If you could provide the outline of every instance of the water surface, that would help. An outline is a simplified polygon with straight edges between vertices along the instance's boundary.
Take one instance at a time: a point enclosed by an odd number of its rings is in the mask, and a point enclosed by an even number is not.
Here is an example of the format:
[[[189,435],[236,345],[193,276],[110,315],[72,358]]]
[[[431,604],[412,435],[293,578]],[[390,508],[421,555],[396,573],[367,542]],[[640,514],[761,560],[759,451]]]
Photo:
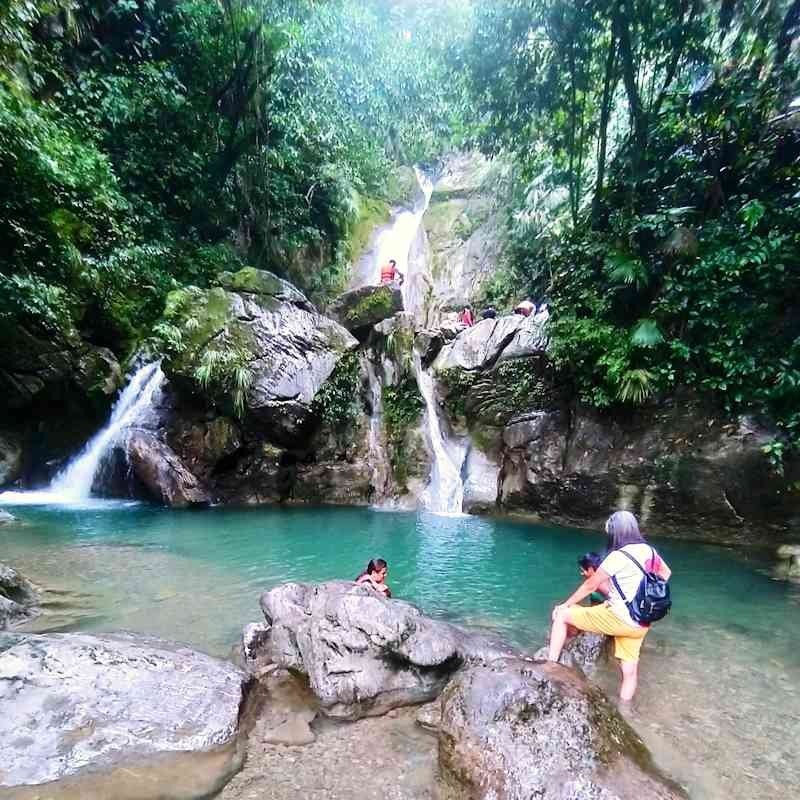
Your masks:
[[[601,536],[504,520],[322,508],[177,512],[140,505],[101,504],[83,508],[20,507],[13,510],[23,524],[0,528],[0,560],[8,562],[46,588],[46,613],[33,624],[33,629],[105,631],[123,628],[177,639],[219,656],[230,652],[244,623],[260,619],[260,592],[288,579],[310,581],[355,577],[371,557],[385,557],[391,566],[388,579],[396,596],[413,601],[431,615],[492,629],[519,646],[534,649],[543,642],[553,602],[565,600],[579,580],[575,558],[586,550],[603,548]],[[800,713],[800,654],[797,649],[799,588],[772,581],[759,557],[704,545],[661,540],[656,544],[673,569],[674,612],[646,640],[635,723],[663,766],[690,788],[696,800],[749,800],[800,796],[800,744],[796,732]],[[617,680],[610,669],[597,677],[610,690]]]

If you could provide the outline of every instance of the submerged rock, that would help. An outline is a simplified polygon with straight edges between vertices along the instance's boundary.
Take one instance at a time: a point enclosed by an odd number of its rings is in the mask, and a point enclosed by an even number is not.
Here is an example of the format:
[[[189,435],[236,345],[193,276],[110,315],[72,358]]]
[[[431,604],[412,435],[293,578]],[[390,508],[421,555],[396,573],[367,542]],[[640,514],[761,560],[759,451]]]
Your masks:
[[[32,584],[23,576],[12,568],[0,562],[0,630],[7,628],[12,625],[21,623],[36,615],[40,611],[36,606],[38,600],[38,595]],[[0,512],[0,516],[6,512]]]
[[[157,754],[198,751],[229,744],[238,734],[240,709],[245,695],[247,676],[230,664],[165,641],[120,635],[99,637],[83,634],[28,635],[0,633],[0,760],[0,787],[41,784],[66,778],[86,770],[108,770],[122,764],[134,764]]]
[[[601,691],[575,672],[558,664],[515,659],[505,659],[461,671],[446,688],[441,699],[442,715],[439,730],[439,760],[443,800],[531,800],[624,800],[647,797],[656,800],[685,800],[686,794],[656,770],[646,746]]]
[[[129,437],[127,443],[127,456],[133,473],[153,499],[170,507],[184,507],[198,505],[208,505],[212,498],[195,475],[190,472],[168,445],[158,440],[153,434],[142,431],[135,431]]]
[[[775,569],[774,574],[777,579],[782,580],[788,580],[794,582],[800,582],[800,544],[785,544],[778,547],[776,554],[779,562]]]
[[[395,283],[374,286],[369,285],[354,289],[341,295],[335,300],[330,309],[331,314],[345,327],[351,331],[356,331],[376,324],[403,311],[403,296],[399,285]]]
[[[349,719],[384,713],[395,707],[424,703],[436,697],[455,671],[463,665],[513,654],[513,650],[492,637],[467,632],[453,625],[425,617],[415,606],[402,601],[385,599],[372,590],[349,582],[331,582],[319,584],[286,583],[262,595],[261,606],[270,629],[268,639],[263,647],[263,656],[282,667],[307,676],[312,690],[319,699],[322,712],[328,716]]]

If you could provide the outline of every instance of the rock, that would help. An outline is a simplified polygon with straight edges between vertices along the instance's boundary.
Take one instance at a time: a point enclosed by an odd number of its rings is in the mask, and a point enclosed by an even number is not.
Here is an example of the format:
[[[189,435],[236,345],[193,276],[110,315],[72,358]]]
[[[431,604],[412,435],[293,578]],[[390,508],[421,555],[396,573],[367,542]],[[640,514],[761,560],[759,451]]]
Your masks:
[[[241,651],[242,661],[247,669],[257,677],[274,666],[263,654],[269,636],[270,626],[264,623],[251,623],[246,625],[242,632]]]
[[[75,373],[76,380],[88,397],[92,399],[103,407],[112,399],[124,382],[124,377],[120,366],[115,356],[108,348],[88,346],[78,358]]]
[[[612,638],[599,634],[582,632],[568,640],[561,653],[559,661],[562,665],[581,670],[584,674],[591,676],[598,664],[609,656]],[[549,637],[546,643],[540,650],[535,653],[534,658],[538,660],[547,660]]]
[[[402,292],[398,284],[393,283],[375,286],[368,285],[348,291],[338,297],[330,307],[330,313],[346,328],[351,331],[356,331],[376,324],[404,310]]]
[[[774,571],[774,577],[780,580],[800,581],[800,544],[785,544],[778,547],[776,554],[779,562]]]
[[[778,547],[776,553],[777,557],[782,560],[786,560],[794,558],[800,558],[800,544],[783,544]]]
[[[168,752],[203,751],[230,743],[238,734],[239,719],[247,682],[246,675],[232,665],[168,642],[122,635],[55,634],[44,636],[25,634],[0,634],[0,702],[4,711],[0,718],[0,786],[18,786],[56,781],[86,770],[99,771]]]
[[[226,416],[217,416],[210,420],[202,418],[194,419],[184,411],[184,415],[176,415],[169,430],[168,443],[188,469],[202,481],[208,481],[218,470],[220,463],[237,453],[243,445],[243,437],[240,428],[234,420]]]
[[[517,315],[510,315],[492,319],[481,320],[473,326],[466,329],[440,351],[433,365],[434,370],[438,372],[448,369],[458,368],[471,371],[490,368],[497,362],[505,348],[511,344],[520,328],[528,318]]]
[[[311,689],[319,699],[321,711],[328,716],[347,719],[385,713],[393,708],[427,702],[436,697],[455,670],[464,664],[500,657],[515,652],[493,637],[469,633],[453,625],[427,618],[414,605],[398,600],[388,600],[369,589],[346,581],[318,584],[287,583],[261,595],[261,606],[271,630],[262,654],[281,667],[307,676]]]
[[[422,364],[426,367],[435,359],[444,344],[444,337],[441,330],[422,330],[415,335],[414,342],[414,348],[419,353]]]
[[[500,469],[499,465],[485,453],[473,446],[468,450],[463,469],[464,474],[463,511],[470,513],[489,512],[495,507],[498,495],[498,480]]]
[[[0,432],[0,486],[12,483],[22,476],[23,466],[23,442],[22,437],[17,431],[5,430]]]
[[[317,739],[310,726],[310,724],[317,715],[312,709],[291,714],[282,722],[272,729],[265,732],[262,739],[265,743],[291,746],[301,746],[313,743]]]
[[[127,442],[127,456],[134,475],[153,499],[171,507],[184,507],[209,504],[212,499],[197,477],[190,472],[168,445],[160,441],[151,433],[143,431],[134,431],[129,436]]]
[[[441,724],[441,702],[437,702],[429,703],[421,706],[415,718],[418,725],[427,730],[431,731],[438,732]]]
[[[498,358],[499,361],[504,361],[523,358],[546,352],[549,340],[546,323],[547,319],[546,315],[537,314],[522,318],[523,320],[511,342],[503,349]]]
[[[553,663],[506,659],[460,671],[447,687],[441,698],[442,716],[439,737],[439,764],[442,781],[441,800],[531,800],[625,800],[646,797],[656,800],[685,800],[686,794],[657,771],[644,744],[602,692],[572,670]]]
[[[0,562],[0,630],[25,621],[38,614],[39,610],[36,605],[39,599],[38,594],[30,582],[14,569]],[[2,524],[2,515],[5,514],[13,520],[14,518],[4,512],[0,512],[0,524]]]
[[[280,446],[291,446],[303,442],[315,415],[312,406],[315,396],[344,354],[357,346],[358,342],[338,323],[313,311],[313,307],[297,289],[268,272],[247,269],[221,279],[225,286],[207,290],[187,289],[171,293],[168,299],[168,317],[181,331],[186,345],[180,353],[164,359],[164,371],[184,399],[204,397],[228,415],[234,411],[233,392],[225,381],[202,384],[196,371],[210,358],[219,360],[221,354],[233,354],[244,370],[247,380],[242,399],[245,427]]]

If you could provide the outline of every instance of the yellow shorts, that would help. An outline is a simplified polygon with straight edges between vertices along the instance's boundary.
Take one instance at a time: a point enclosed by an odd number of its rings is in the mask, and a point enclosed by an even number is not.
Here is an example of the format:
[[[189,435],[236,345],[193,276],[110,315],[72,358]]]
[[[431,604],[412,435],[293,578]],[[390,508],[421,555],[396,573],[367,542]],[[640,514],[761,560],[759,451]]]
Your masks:
[[[608,604],[604,604],[589,607],[576,605],[569,608],[569,622],[575,627],[582,631],[600,633],[614,637],[615,647],[615,657],[622,661],[636,663],[639,659],[639,655],[644,638],[650,628],[638,626],[633,627],[623,622],[613,613]]]

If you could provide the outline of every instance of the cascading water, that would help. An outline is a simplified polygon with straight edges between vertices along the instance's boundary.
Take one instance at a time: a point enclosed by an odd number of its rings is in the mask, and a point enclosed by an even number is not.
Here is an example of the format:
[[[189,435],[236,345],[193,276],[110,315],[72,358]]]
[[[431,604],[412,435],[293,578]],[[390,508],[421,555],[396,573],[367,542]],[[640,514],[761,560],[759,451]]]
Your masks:
[[[111,448],[130,427],[141,420],[150,408],[153,395],[163,381],[163,373],[158,362],[140,368],[120,395],[113,408],[109,423],[90,439],[79,454],[69,462],[66,468],[53,479],[48,489],[43,491],[0,493],[0,502],[12,504],[76,503],[90,499],[93,481],[102,461]]]
[[[463,459],[463,453],[457,465],[448,450],[441,427],[435,395],[432,375],[422,367],[420,356],[414,352],[414,363],[417,383],[426,405],[428,433],[434,457],[429,484],[419,499],[424,509],[435,513],[448,514],[461,514],[463,509],[463,497],[464,487],[460,472],[460,463]]]
[[[378,506],[386,497],[388,492],[391,473],[391,469],[382,438],[382,383],[371,360],[366,358],[366,369],[369,381],[371,409],[369,431],[369,462],[371,466],[371,483],[374,489],[373,502]]]

